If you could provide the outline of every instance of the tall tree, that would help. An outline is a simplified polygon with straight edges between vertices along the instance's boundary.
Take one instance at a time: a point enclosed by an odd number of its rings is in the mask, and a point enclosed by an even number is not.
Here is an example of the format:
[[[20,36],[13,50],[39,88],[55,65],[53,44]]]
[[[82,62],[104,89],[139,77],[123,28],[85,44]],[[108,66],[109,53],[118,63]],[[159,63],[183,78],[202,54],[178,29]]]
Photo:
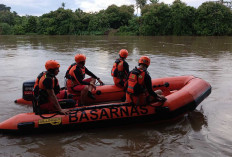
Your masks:
[[[170,33],[170,23],[171,11],[170,7],[166,4],[162,3],[158,4],[154,4],[146,5],[142,10],[142,18],[141,16],[142,24],[140,29],[140,33],[143,35],[169,35]]]
[[[210,2],[206,2],[197,8],[197,18],[195,24],[195,28],[197,32],[198,35],[225,35],[232,34],[232,13],[230,9],[225,6],[221,4]]]
[[[0,4],[0,11],[10,11],[11,7],[6,7],[6,5],[2,4]]]
[[[158,0],[150,0],[151,3],[154,4],[158,3],[160,1]]]
[[[12,13],[8,10],[2,10],[4,11],[0,11],[0,23],[6,23],[10,25],[14,25],[15,21],[15,17],[13,13]]]
[[[37,21],[35,16],[30,16],[30,18],[29,16],[26,24],[25,29],[27,33],[36,33],[37,31]]]
[[[65,6],[65,3],[63,1],[62,3],[62,7],[64,10]]]
[[[137,12],[138,15],[138,11],[139,7],[141,11],[142,9],[146,4],[147,2],[147,0],[136,0],[136,4]]]
[[[108,20],[110,19],[107,18],[107,14],[104,13],[104,11],[100,11],[100,12],[91,17],[89,22],[88,29],[90,31],[101,31],[103,33],[109,29],[110,25]]]
[[[109,20],[110,26],[110,28],[118,29],[120,27],[124,25],[127,25],[129,20],[132,19],[134,11],[133,6],[134,5],[128,6],[124,5],[120,7],[116,6],[117,5],[112,5],[108,7],[105,11],[105,13],[106,13]]]
[[[170,21],[172,29],[172,34],[175,35],[192,35],[194,30],[193,25],[193,24],[195,20],[196,9],[192,7],[188,6],[184,3],[179,0],[175,0],[171,6],[171,17]]]

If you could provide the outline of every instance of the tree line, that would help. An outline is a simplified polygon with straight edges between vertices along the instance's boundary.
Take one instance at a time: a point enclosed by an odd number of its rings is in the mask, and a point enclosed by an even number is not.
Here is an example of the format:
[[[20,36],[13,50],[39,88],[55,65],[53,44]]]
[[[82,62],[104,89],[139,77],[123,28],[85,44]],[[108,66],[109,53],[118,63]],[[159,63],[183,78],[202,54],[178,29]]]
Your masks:
[[[115,5],[111,5],[107,9],[98,11],[100,12],[87,13],[78,8],[74,11],[65,8],[65,4],[63,2],[61,7],[55,10],[38,17],[28,15],[24,16],[20,16],[15,12],[11,12],[11,7],[5,6],[4,4],[0,4],[0,35],[26,35],[30,34],[47,35],[101,35],[108,34],[113,32],[117,35],[138,35],[147,36],[170,35],[202,35],[206,36],[219,35],[232,35],[232,11],[222,4],[211,2],[202,3],[198,8],[188,6],[180,0],[176,0],[170,5],[163,3],[158,3],[158,0],[150,0],[151,3],[146,4],[146,0],[136,0],[136,7],[141,9],[141,15],[139,16],[135,15],[134,5],[123,5],[119,7]]]

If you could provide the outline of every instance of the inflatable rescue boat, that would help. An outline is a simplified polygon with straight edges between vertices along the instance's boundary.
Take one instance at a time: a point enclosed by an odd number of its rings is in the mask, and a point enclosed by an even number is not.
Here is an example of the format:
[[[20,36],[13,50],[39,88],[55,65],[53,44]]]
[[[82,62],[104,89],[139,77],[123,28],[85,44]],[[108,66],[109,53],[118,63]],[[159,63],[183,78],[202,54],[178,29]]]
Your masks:
[[[92,103],[105,102],[113,101],[117,101],[121,99],[124,95],[125,94],[122,88],[120,88],[114,85],[106,85],[102,86],[98,86],[97,85],[96,90],[92,91],[93,95],[97,98],[94,100],[89,100],[91,104]],[[23,83],[22,92],[22,98],[16,99],[14,102],[18,104],[20,104],[32,106],[33,94],[33,89],[35,82],[34,80],[30,81],[27,81]],[[70,99],[78,100],[80,97],[80,92],[78,93],[69,93],[67,90],[63,89],[62,89],[60,93],[57,96],[58,99]]]
[[[13,131],[22,132],[30,130],[40,130],[68,128],[80,128],[84,126],[102,126],[130,123],[138,123],[144,121],[160,122],[169,120],[173,120],[180,117],[189,112],[193,111],[211,92],[211,88],[210,84],[202,79],[192,76],[180,76],[178,77],[171,77],[155,79],[152,80],[153,88],[154,90],[161,89],[166,97],[167,99],[164,103],[160,102],[153,102],[149,105],[140,105],[140,106],[128,103],[118,101],[111,103],[115,100],[119,100],[125,93],[120,89],[114,86],[99,86],[95,93],[96,99],[103,101],[104,99],[104,103],[93,104],[89,106],[78,107],[71,109],[68,115],[50,114],[37,115],[34,113],[22,113],[0,123],[0,130],[3,132]],[[105,103],[106,101],[112,101],[107,103]]]

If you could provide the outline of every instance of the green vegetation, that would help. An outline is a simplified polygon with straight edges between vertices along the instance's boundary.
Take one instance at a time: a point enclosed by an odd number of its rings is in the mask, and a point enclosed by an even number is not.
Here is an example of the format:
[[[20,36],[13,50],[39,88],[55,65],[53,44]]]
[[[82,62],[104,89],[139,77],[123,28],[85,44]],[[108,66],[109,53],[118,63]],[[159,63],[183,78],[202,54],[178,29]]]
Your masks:
[[[141,16],[134,15],[135,10],[133,5],[128,6],[124,5],[119,7],[115,5],[111,5],[107,9],[92,13],[88,13],[84,12],[80,9],[73,11],[69,9],[65,9],[65,3],[62,3],[61,7],[55,10],[38,17],[36,16],[20,16],[15,12],[10,12],[11,8],[0,3],[0,35],[23,35],[27,34],[64,35],[102,35],[106,34],[127,35],[143,35],[147,36],[166,35],[232,35],[232,11],[225,6],[217,3],[209,2],[204,3],[196,9],[187,5],[179,0],[175,0],[170,6],[164,3],[159,3],[158,0],[150,0],[150,4],[147,4],[147,0],[136,0],[136,10],[141,9]]]

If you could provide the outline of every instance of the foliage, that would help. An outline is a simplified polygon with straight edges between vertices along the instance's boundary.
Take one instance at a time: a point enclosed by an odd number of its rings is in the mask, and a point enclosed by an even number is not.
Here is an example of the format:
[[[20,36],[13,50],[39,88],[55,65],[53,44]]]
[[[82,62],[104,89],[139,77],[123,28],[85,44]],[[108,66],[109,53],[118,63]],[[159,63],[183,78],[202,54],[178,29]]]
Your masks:
[[[74,30],[76,18],[75,14],[73,14],[72,10],[68,9],[60,8],[55,11],[53,11],[47,14],[42,15],[39,20],[40,27],[39,32],[42,34],[56,35],[55,34],[61,35],[70,34],[74,34],[75,30],[75,28]]]
[[[142,25],[140,29],[142,35],[166,35],[170,34],[170,25],[171,11],[168,5],[163,3],[158,4],[158,3],[156,4],[151,4],[146,6],[142,11]]]
[[[99,12],[99,13],[93,16],[92,17],[89,22],[88,29],[88,31],[99,31],[103,32],[109,29],[110,27],[109,21],[106,14],[103,13],[105,12]]]
[[[0,23],[0,35],[7,35],[12,34],[12,29],[10,25],[6,23]]]
[[[172,34],[175,35],[192,35],[194,30],[193,28],[193,24],[195,20],[195,16],[196,12],[195,8],[187,6],[187,5],[179,0],[175,0],[171,6],[171,20],[170,18],[171,25],[170,23],[172,30]]]
[[[37,21],[36,17],[32,16],[29,16],[31,17],[28,17],[27,22],[25,26],[25,31],[29,33],[36,33],[37,31]]]
[[[195,25],[196,34],[199,35],[227,35],[232,34],[232,12],[230,9],[223,5],[217,3],[209,2],[205,2],[207,3],[203,3],[197,10],[197,13]]]
[[[155,4],[159,2],[159,0],[150,0],[151,3]]]
[[[128,6],[124,5],[120,7],[117,7],[116,5],[113,5],[109,6],[105,11],[105,15],[106,13],[108,20],[109,18],[109,24],[110,28],[117,29],[121,26],[128,25],[128,21],[131,19],[132,19],[134,11],[133,6],[134,5]]]
[[[141,9],[146,5],[147,1],[148,0],[136,0],[136,7]]]
[[[14,25],[15,23],[14,18],[14,14],[13,14],[8,10],[3,10],[1,11],[0,12],[0,23],[6,23],[10,25]]]
[[[224,5],[216,3],[210,2],[203,3],[200,7],[196,8],[188,6],[180,0],[176,0],[170,5],[163,3],[158,3],[159,0],[149,0],[150,4],[147,4],[147,0],[136,0],[136,7],[141,9],[141,16],[135,16],[134,14],[135,10],[133,5],[121,5],[123,6],[110,5],[107,9],[92,13],[87,13],[78,8],[74,11],[65,8],[65,3],[62,3],[60,8],[38,17],[36,16],[20,16],[15,12],[11,12],[11,7],[8,7],[3,4],[0,4],[0,34],[13,34],[17,35],[32,34],[59,35],[101,35],[105,34],[130,35],[148,35],[146,36],[155,35],[232,35],[232,11]]]
[[[6,5],[2,4],[0,4],[0,11],[10,11],[11,7],[7,7]]]
[[[83,11],[79,9],[75,11],[75,15],[77,18],[77,19],[74,24],[75,24],[75,30],[76,32],[74,33],[81,35],[83,34],[84,31],[84,35],[89,33],[86,33],[88,29],[89,23],[92,16],[91,14],[83,12]]]
[[[25,34],[25,30],[23,26],[21,25],[14,25],[13,30],[14,34],[17,35],[24,35]]]
[[[119,28],[119,32],[116,34],[123,35],[140,35],[140,31],[139,30],[141,23],[140,19],[139,17],[136,17],[132,18],[130,21],[129,19],[129,23],[128,26],[122,26]]]

